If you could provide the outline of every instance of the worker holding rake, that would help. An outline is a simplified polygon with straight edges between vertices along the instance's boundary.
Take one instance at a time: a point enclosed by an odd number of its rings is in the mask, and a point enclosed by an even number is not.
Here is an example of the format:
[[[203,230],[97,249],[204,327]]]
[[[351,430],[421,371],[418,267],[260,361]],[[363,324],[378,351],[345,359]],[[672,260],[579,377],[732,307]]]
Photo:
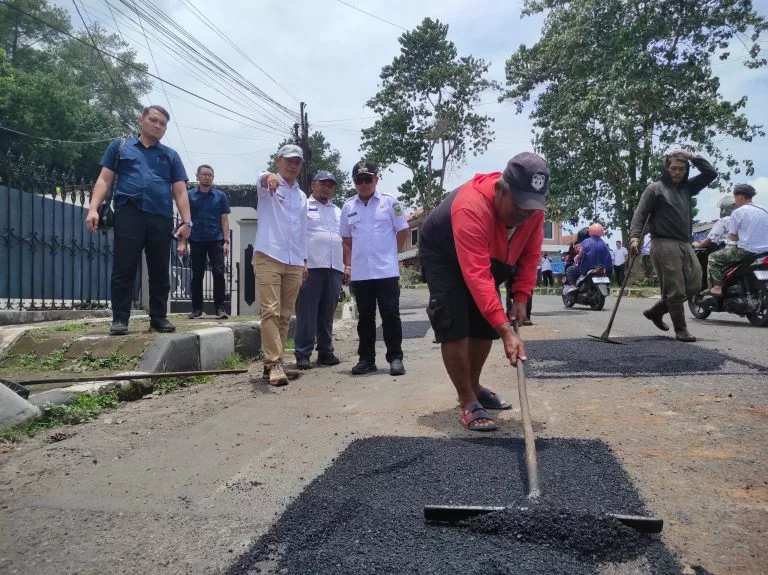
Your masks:
[[[543,234],[545,203],[550,177],[547,165],[543,158],[531,153],[521,153],[510,159],[503,173],[478,174],[471,180],[452,192],[428,216],[420,229],[419,254],[424,276],[431,293],[427,313],[441,349],[444,364],[458,394],[461,421],[465,428],[474,431],[493,431],[498,427],[486,410],[507,409],[512,406],[489,389],[480,385],[480,375],[494,340],[500,338],[511,365],[526,360],[524,345],[509,323],[516,321],[522,325],[526,319],[526,305],[535,285]],[[498,286],[507,280],[513,302],[508,315],[502,306]]]

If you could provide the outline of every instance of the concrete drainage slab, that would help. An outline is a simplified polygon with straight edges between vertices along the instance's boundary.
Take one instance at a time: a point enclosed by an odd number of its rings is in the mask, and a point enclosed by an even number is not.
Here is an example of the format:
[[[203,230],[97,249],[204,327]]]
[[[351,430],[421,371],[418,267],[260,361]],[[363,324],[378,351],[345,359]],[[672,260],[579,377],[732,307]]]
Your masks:
[[[535,574],[681,573],[681,568],[657,536],[640,534],[609,522],[595,521],[593,516],[604,512],[646,514],[645,507],[628,476],[605,443],[595,440],[552,439],[538,441],[541,486],[544,494],[533,512],[474,519],[461,527],[424,523],[423,505],[431,504],[527,506],[523,440],[519,439],[444,439],[380,437],[354,441],[323,475],[313,481],[289,507],[273,527],[227,570],[228,575],[255,573],[306,574],[412,573]]]

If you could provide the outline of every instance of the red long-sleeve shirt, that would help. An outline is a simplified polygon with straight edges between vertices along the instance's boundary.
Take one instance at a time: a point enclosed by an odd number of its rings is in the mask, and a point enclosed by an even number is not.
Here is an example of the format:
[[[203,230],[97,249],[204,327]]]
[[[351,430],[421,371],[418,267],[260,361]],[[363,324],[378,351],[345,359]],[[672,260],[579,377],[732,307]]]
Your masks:
[[[493,208],[494,184],[501,176],[501,173],[479,174],[460,188],[451,208],[451,222],[458,260],[464,280],[482,315],[495,328],[508,320],[496,290],[496,285],[490,269],[491,258],[516,266],[512,289],[514,302],[527,302],[535,286],[543,236],[544,211],[539,211],[515,228],[512,237],[508,240],[505,223],[497,218]]]

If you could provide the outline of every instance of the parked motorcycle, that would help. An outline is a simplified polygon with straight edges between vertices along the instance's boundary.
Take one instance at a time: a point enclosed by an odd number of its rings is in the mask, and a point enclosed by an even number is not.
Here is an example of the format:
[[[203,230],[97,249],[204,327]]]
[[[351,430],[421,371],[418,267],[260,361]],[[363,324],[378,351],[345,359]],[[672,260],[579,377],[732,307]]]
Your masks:
[[[606,298],[609,294],[609,290],[610,278],[605,275],[605,269],[601,266],[596,266],[587,272],[587,274],[579,278],[574,290],[569,284],[564,285],[563,290],[562,297],[565,307],[569,308],[577,304],[589,306],[592,310],[599,311],[603,309]]]
[[[713,312],[726,312],[747,318],[752,325],[768,327],[768,252],[756,255],[727,268],[724,276],[723,297],[716,297],[709,294],[707,278],[708,251],[697,249],[696,253],[703,271],[703,280],[702,291],[688,301],[690,312],[698,319],[706,319]]]

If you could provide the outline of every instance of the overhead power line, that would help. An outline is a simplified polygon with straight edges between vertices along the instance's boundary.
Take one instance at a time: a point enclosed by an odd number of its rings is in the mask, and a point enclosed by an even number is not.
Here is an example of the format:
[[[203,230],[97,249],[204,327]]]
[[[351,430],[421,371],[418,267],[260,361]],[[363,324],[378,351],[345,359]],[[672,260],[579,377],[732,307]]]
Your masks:
[[[197,94],[163,78],[151,73],[136,65],[83,40],[72,34],[21,9],[5,0],[0,0],[1,3],[14,10],[70,38],[114,59],[114,60],[123,64],[178,90],[217,107],[228,112],[252,122],[259,124],[261,121],[243,114]]]
[[[159,69],[155,60],[153,51],[147,37],[144,27],[143,20],[139,16],[139,21],[145,40],[148,49],[156,72],[159,76]],[[192,160],[190,155],[177,121],[175,124],[176,130],[180,138],[183,147],[189,159]],[[171,114],[175,117],[175,113],[174,112],[164,84],[160,83]]]
[[[362,13],[367,15],[375,19],[390,25],[401,30],[408,31],[407,29],[401,26],[390,21],[384,19],[376,15],[366,11],[343,0],[338,0],[336,1],[355,10]]]
[[[299,99],[292,93],[269,74],[260,66],[246,53],[238,46],[193,4],[191,0],[182,0],[204,24],[211,27],[217,34],[249,62],[253,65],[284,92],[296,102],[299,103]]]
[[[2,126],[0,126],[0,130],[2,130],[41,141],[72,144],[89,144],[109,142],[113,141],[117,136],[105,139],[83,141],[65,140],[43,137],[33,135]]]
[[[125,110],[131,110],[123,96],[122,92],[117,85],[116,81],[113,77],[105,60],[100,51],[97,51],[98,55],[107,75],[120,99],[122,102]],[[95,40],[89,29],[81,12],[75,0],[72,0],[73,4],[90,39],[94,47],[98,50]],[[127,123],[126,119],[122,117],[122,121]]]

